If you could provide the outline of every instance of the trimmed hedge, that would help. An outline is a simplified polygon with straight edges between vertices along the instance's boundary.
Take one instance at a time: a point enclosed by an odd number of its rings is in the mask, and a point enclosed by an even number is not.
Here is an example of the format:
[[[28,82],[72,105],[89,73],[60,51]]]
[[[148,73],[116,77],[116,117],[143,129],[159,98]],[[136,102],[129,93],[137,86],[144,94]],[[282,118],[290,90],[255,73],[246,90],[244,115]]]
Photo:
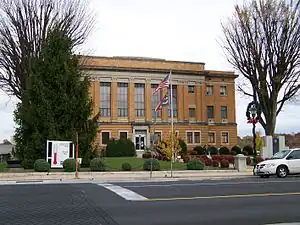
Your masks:
[[[122,166],[122,170],[125,171],[131,171],[132,169],[132,167],[130,163],[123,163]]]
[[[24,159],[21,164],[21,166],[25,169],[34,169],[34,162],[36,161],[29,159]]]
[[[76,170],[76,160],[72,158],[70,158],[65,160],[64,159],[63,165],[64,171],[67,172],[75,172]]]
[[[192,158],[187,164],[187,170],[203,170],[204,168],[204,164],[201,160],[194,158]]]
[[[237,154],[241,154],[242,152],[241,148],[238,146],[233,146],[231,149],[231,151],[233,151]]]
[[[217,155],[218,153],[218,149],[216,147],[212,146],[210,146],[210,148],[209,146],[207,150],[208,152],[209,153],[211,154],[209,155]]]
[[[248,155],[253,155],[254,153],[253,149],[250,145],[246,145],[245,147],[244,145],[243,151],[248,153]]]
[[[219,149],[219,154],[222,155],[229,155],[230,154],[230,150],[226,147],[224,146]]]
[[[197,152],[197,155],[205,155],[206,153],[205,149],[204,148],[200,146],[197,146],[193,148],[194,149],[192,150]]]
[[[90,163],[90,167],[91,171],[105,171],[105,165],[101,158],[96,158],[92,159]]]
[[[34,164],[34,171],[39,172],[49,172],[50,170],[50,164],[44,159],[37,159]]]
[[[152,163],[152,171],[159,171],[160,169],[160,164],[158,160],[157,159],[153,159],[151,158],[149,159],[145,159],[143,166],[143,169],[149,171],[151,170],[151,161]]]
[[[110,139],[106,147],[106,156],[109,157],[131,157],[136,156],[136,152],[134,143],[129,139],[118,139],[120,140]]]

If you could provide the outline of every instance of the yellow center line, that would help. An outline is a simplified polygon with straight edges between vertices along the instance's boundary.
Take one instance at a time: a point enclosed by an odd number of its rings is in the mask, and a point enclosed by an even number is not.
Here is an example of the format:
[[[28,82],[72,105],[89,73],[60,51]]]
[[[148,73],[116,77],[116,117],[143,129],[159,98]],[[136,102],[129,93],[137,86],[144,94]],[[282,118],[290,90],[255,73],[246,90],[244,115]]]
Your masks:
[[[283,196],[300,195],[300,192],[289,192],[285,193],[262,193],[244,194],[226,195],[207,196],[186,197],[179,197],[161,198],[150,198],[146,201],[167,201],[186,200],[207,199],[213,199],[232,198],[239,198],[258,197],[264,197],[279,196]]]

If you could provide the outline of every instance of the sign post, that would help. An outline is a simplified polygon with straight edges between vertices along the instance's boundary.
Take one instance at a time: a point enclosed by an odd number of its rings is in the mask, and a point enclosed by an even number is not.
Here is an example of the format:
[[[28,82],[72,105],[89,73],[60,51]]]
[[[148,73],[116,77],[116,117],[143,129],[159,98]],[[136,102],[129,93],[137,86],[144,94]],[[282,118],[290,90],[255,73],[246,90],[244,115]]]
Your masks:
[[[73,141],[61,141],[47,140],[46,160],[48,161],[52,169],[53,168],[63,168],[63,161],[69,158],[74,158],[74,146],[72,142]]]
[[[76,132],[76,172],[75,177],[78,178],[78,163],[79,165],[78,158],[78,132]]]

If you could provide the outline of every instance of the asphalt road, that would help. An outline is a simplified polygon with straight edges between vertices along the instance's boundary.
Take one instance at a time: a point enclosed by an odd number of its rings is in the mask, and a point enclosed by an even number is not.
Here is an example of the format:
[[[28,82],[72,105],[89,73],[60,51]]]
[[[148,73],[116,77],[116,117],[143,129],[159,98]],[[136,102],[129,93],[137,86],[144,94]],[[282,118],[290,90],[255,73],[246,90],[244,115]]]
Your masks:
[[[34,184],[0,185],[0,224],[7,225],[38,225],[42,224],[85,225],[178,225],[187,224],[191,225],[228,224],[257,225],[294,222],[300,222],[299,208],[300,204],[300,177],[294,177],[283,179],[261,179],[257,178],[214,181],[188,181],[166,182],[128,182],[104,184],[95,182],[91,183],[47,184]]]

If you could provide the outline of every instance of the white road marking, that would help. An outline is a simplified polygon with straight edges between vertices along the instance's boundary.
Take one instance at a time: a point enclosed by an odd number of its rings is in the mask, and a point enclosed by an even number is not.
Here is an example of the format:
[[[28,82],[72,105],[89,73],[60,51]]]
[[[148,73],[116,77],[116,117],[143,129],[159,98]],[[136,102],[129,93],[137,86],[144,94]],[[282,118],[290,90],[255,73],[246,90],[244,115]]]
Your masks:
[[[260,181],[254,182],[256,181],[236,182],[225,182],[207,183],[202,182],[192,183],[183,183],[175,184],[177,183],[161,184],[153,184],[135,185],[125,185],[122,187],[129,188],[135,188],[160,187],[165,187],[180,186],[184,187],[185,186],[211,186],[228,185],[232,185],[251,184],[259,184],[278,183],[299,183],[300,181],[300,180],[290,181],[285,181],[279,180],[277,181]]]
[[[98,184],[98,185],[103,187],[115,193],[121,197],[127,200],[132,201],[143,201],[148,200],[147,198],[139,194],[128,189],[124,188],[120,186],[115,185],[106,183],[107,184]]]

